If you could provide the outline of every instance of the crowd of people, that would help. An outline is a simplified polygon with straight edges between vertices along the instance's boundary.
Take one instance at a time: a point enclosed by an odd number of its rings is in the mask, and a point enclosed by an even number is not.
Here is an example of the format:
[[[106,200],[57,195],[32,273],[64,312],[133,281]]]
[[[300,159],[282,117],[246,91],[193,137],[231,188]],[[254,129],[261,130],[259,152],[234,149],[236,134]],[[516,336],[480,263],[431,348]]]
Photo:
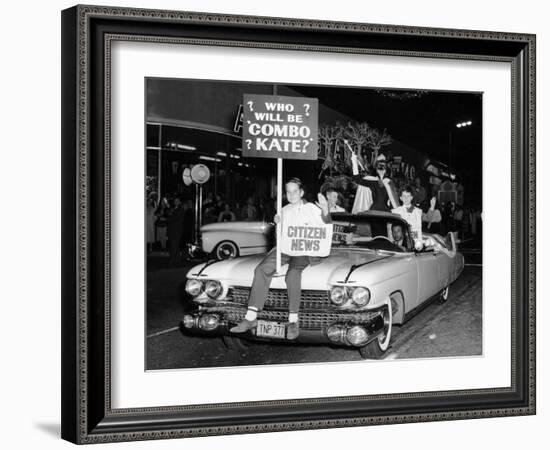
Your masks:
[[[158,203],[156,193],[153,192],[148,196],[146,204],[147,250],[150,254],[156,247],[163,251],[168,250],[170,257],[170,262],[175,264],[180,262],[182,258],[187,252],[187,244],[192,242],[194,225],[194,217],[193,204],[192,200],[183,200],[179,197],[175,196],[165,196]]]
[[[183,199],[177,195],[166,195],[158,202],[156,192],[152,192],[147,196],[146,205],[147,227],[147,250],[149,255],[154,251],[169,252],[170,263],[177,264],[189,256],[189,245],[194,242],[195,213],[193,199]],[[205,197],[202,207],[202,225],[218,222],[245,221],[272,221],[276,212],[275,199],[258,199],[250,195],[244,204],[230,202],[222,196],[209,193]]]
[[[268,221],[272,221],[276,211],[275,200],[270,198],[266,199],[259,199],[253,196],[249,196],[244,203],[236,202],[231,202],[222,196],[209,193],[206,196],[202,206],[203,216],[202,224],[218,222],[239,221],[255,221],[259,220]]]
[[[413,233],[429,232],[443,235],[453,231],[460,240],[481,235],[482,218],[481,208],[467,206],[455,201],[440,203],[438,193],[435,187],[426,187],[418,176],[412,183],[408,180],[399,178],[393,179],[387,169],[384,156],[380,155],[370,172],[360,171],[360,164],[356,156],[352,157],[353,180],[357,186],[354,195],[348,195],[329,185],[323,188],[322,192],[326,197],[331,213],[344,212],[358,213],[368,210],[390,211],[401,215],[411,224]],[[154,248],[169,251],[171,262],[178,263],[186,254],[188,246],[194,239],[195,214],[193,201],[189,199],[183,200],[177,196],[165,196],[158,204],[156,193],[152,192],[147,199],[147,248],[150,253]],[[207,193],[202,204],[202,224],[239,221],[259,221],[272,222],[276,212],[276,201],[272,198],[259,198],[255,196],[248,196],[244,202],[232,202],[223,196]]]
[[[477,235],[481,235],[482,216],[480,207],[469,207],[456,201],[439,202],[437,187],[426,188],[423,184],[420,177],[416,177],[413,184],[408,179],[401,178],[393,179],[387,169],[385,156],[381,154],[377,159],[371,171],[360,171],[361,165],[359,159],[356,155],[352,155],[352,166],[353,180],[358,185],[351,212],[356,213],[367,210],[389,211],[400,214],[410,223],[422,231],[444,235],[449,232],[456,233],[458,238],[462,240]]]

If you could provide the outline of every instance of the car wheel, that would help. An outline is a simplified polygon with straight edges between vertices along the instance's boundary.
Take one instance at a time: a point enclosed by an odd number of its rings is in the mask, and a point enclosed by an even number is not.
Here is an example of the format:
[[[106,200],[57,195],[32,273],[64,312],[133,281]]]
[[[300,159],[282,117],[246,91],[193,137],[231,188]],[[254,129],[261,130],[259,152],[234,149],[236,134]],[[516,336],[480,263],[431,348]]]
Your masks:
[[[447,286],[439,295],[439,303],[444,303],[448,300],[449,294],[449,286]]]
[[[381,359],[386,353],[390,346],[392,329],[392,312],[391,303],[389,302],[383,314],[384,326],[384,332],[376,339],[365,346],[359,348],[360,355],[364,359]]]
[[[222,336],[222,338],[223,342],[228,349],[232,350],[241,351],[248,350],[251,344],[247,341],[247,340],[232,336]]]
[[[239,252],[238,248],[236,244],[230,241],[223,241],[217,245],[214,251],[214,255],[218,260],[222,260],[234,258],[238,256]]]

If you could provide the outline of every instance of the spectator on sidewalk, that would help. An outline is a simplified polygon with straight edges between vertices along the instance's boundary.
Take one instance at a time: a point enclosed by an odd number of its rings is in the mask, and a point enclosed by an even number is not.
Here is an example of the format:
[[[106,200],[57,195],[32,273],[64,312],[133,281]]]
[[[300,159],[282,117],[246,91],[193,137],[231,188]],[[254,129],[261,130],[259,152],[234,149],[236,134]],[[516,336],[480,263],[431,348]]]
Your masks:
[[[423,229],[430,233],[434,233],[441,234],[441,227],[442,217],[437,200],[437,199],[434,195],[430,200],[429,206],[426,209],[422,214]]]
[[[458,232],[461,228],[462,225],[463,211],[462,207],[460,205],[456,205],[453,215],[453,232]]]
[[[235,215],[231,209],[229,203],[224,203],[223,208],[223,210],[219,213],[217,221],[220,222],[226,222],[233,221],[237,220]]]
[[[242,211],[242,207],[240,202],[235,202],[233,210],[234,213],[237,221],[241,221],[242,219],[241,215]]]
[[[243,209],[241,213],[242,220],[247,221],[252,221],[257,220],[258,215],[256,206],[254,205],[254,201],[253,197],[248,197],[247,202]]]
[[[170,262],[172,264],[177,264],[181,262],[181,241],[183,233],[185,211],[180,200],[177,196],[173,202],[173,208],[171,209],[167,219],[167,231],[169,244]]]
[[[463,209],[462,220],[460,225],[461,229],[462,240],[466,239],[469,235],[470,231],[471,220],[472,222],[471,212],[469,208],[466,207]]]
[[[263,203],[263,213],[262,217],[264,222],[273,222],[274,218],[276,214],[276,200],[271,198],[267,198]]]
[[[413,203],[417,206],[423,205],[426,200],[427,194],[426,189],[422,186],[420,177],[416,177],[415,180],[415,184],[413,188],[413,192],[414,198]]]
[[[156,202],[154,198],[157,194],[153,192],[148,196],[146,203],[147,230],[147,252],[150,253],[152,252],[153,246],[156,240],[155,231],[155,224],[157,217],[155,213],[157,208]]]
[[[214,204],[211,203],[203,209],[203,217],[202,224],[204,225],[212,223],[217,222],[218,216],[218,214],[216,214],[216,209]]]
[[[181,246],[182,251],[186,258],[190,257],[189,250],[189,245],[193,243],[194,229],[195,220],[194,217],[194,209],[192,200],[187,200],[183,202],[183,208],[184,212],[183,217],[183,230],[180,248]]]
[[[156,217],[156,241],[160,242],[162,250],[166,250],[167,244],[167,219],[169,212],[170,206],[167,198],[163,197],[155,213]]]

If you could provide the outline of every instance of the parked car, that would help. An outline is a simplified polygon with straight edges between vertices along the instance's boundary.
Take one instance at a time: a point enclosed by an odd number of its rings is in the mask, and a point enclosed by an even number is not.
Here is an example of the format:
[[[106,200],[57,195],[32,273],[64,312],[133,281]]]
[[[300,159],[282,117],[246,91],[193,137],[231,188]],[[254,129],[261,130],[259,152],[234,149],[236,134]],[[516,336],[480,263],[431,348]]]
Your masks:
[[[262,254],[268,251],[273,245],[274,224],[258,221],[235,221],[230,222],[211,223],[201,227],[202,250],[206,253],[211,255],[218,260],[230,259],[236,257],[257,254]]]
[[[393,326],[403,324],[428,301],[438,298],[446,302],[450,287],[464,268],[464,258],[457,250],[453,235],[449,234],[444,238],[435,234],[425,234],[423,238],[424,248],[416,252],[407,223],[398,215],[381,212],[369,212],[356,215],[348,214],[333,214],[334,231],[331,254],[304,269],[302,277],[302,294],[299,318],[300,332],[298,340],[286,340],[285,332],[288,315],[288,302],[285,281],[286,266],[273,278],[265,306],[258,316],[258,327],[243,334],[233,335],[228,330],[244,318],[255,268],[263,258],[263,254],[235,258],[223,261],[210,261],[193,267],[187,274],[186,290],[190,307],[181,322],[184,334],[222,336],[229,346],[242,346],[248,339],[275,342],[305,342],[356,347],[364,358],[381,358],[390,347]],[[394,243],[392,228],[399,225],[405,233],[402,245]]]

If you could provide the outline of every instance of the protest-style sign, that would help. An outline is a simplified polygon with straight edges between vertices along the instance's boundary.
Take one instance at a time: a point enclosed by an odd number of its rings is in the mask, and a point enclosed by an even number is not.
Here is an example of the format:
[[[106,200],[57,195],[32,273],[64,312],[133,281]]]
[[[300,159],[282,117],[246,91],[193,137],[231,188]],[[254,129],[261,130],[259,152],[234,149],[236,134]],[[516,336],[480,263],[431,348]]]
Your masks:
[[[316,160],[318,155],[318,99],[314,98],[248,94],[244,94],[243,107],[242,154],[246,157],[257,157],[291,159]]]
[[[282,229],[281,250],[282,252],[291,256],[311,256],[324,257],[329,255],[332,243],[333,228],[333,224],[305,225],[301,224],[283,223]]]
[[[277,214],[281,216],[282,200],[282,159],[318,160],[318,99],[313,98],[272,95],[244,94],[243,98],[242,137],[242,157],[252,157],[273,158],[277,159]],[[277,232],[276,271],[280,272],[281,262],[281,251],[291,255],[303,255],[310,251],[312,256],[326,256],[330,251],[331,239],[325,244],[323,238],[323,250],[292,250],[291,241],[283,231],[280,223],[277,223]],[[307,246],[313,247],[313,240],[308,241]],[[300,246],[307,244],[300,242]]]

